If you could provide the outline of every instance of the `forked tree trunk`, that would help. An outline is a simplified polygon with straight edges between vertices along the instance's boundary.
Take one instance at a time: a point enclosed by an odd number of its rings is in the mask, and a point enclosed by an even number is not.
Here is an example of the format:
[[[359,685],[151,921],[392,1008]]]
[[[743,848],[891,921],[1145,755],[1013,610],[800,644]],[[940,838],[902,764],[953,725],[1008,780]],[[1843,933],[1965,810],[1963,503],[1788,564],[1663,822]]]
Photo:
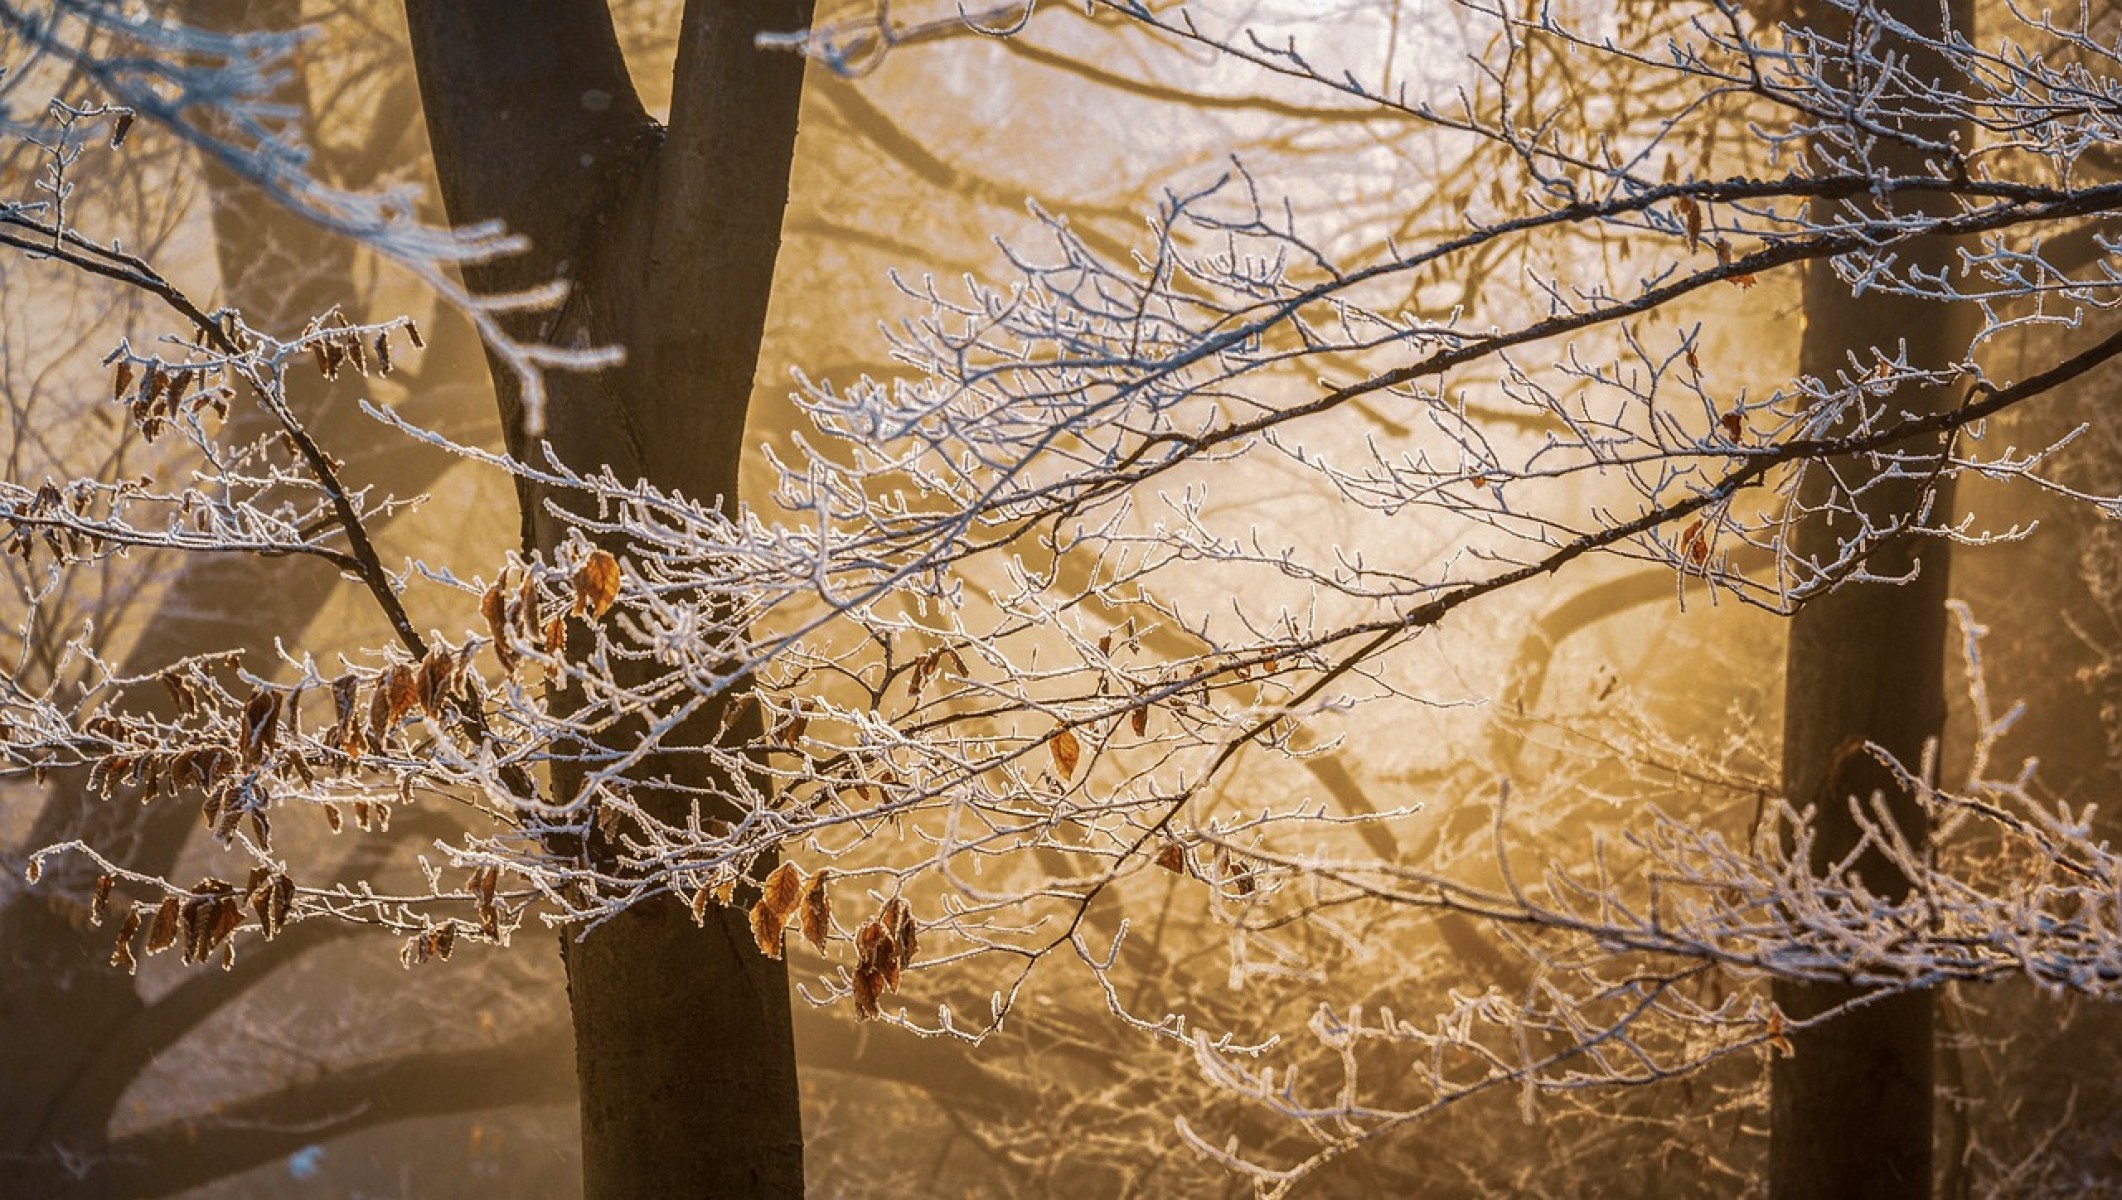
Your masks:
[[[1881,794],[1894,822],[1914,844],[1926,836],[1926,819],[1913,798],[1860,747],[1869,741],[1913,768],[1944,726],[1943,674],[1948,558],[1945,542],[1890,541],[1868,560],[1873,574],[1917,574],[1906,586],[1859,585],[1841,589],[1805,605],[1790,623],[1782,767],[1786,796],[1817,811],[1814,870],[1847,857],[1862,833],[1850,805]],[[1928,1197],[1932,1178],[1933,996],[1918,990],[1878,1000],[1790,1039],[1795,1053],[1772,1064],[1770,1194],[1778,1199]],[[1801,370],[1829,382],[1869,370],[1875,346],[1890,357],[1904,344],[1912,366],[1936,368],[1955,362],[1966,352],[1966,332],[1946,305],[1871,292],[1858,297],[1822,262],[1807,270]],[[1861,500],[1873,516],[1914,513],[1928,496],[1938,515],[1950,511],[1950,490],[1923,480],[1895,480],[1879,484]],[[1849,987],[1776,984],[1774,1000],[1792,1018],[1807,1018],[1860,995]],[[1798,554],[1830,561],[1852,524],[1814,519],[1798,527],[1795,547]],[[1940,0],[1891,0],[1880,6],[1919,32],[1941,29]],[[1876,895],[1904,896],[1908,882],[1876,852],[1859,862],[1862,880]],[[1869,157],[1873,169],[1901,175],[1922,173],[1922,156],[1882,140]],[[1879,474],[1875,464],[1840,459],[1831,465],[1847,485]],[[1947,404],[1947,394],[1915,395],[1905,387],[1886,402],[1909,409]],[[1827,11],[1813,24],[1840,40],[1849,37],[1848,16]],[[1956,31],[1972,34],[1969,0],[1944,5]],[[1939,267],[1947,261],[1946,246],[1901,256]],[[1818,499],[1829,473],[1815,467],[1802,494]],[[1935,58],[1918,55],[1915,69],[1936,74]],[[1901,212],[1921,207],[1910,198],[1889,198]],[[1943,138],[1947,128],[1933,122],[1919,131]],[[1905,43],[1889,38],[1893,51],[1906,54]]]
[[[621,345],[625,366],[592,374],[556,374],[549,378],[546,437],[564,462],[704,498],[735,497],[745,417],[766,316],[793,152],[802,60],[755,49],[754,34],[808,24],[808,0],[689,0],[684,11],[670,127],[658,127],[641,108],[602,0],[408,0],[407,10],[440,182],[453,221],[501,220],[533,240],[530,253],[467,270],[472,287],[493,294],[563,277],[570,295],[556,311],[523,318],[515,333],[554,345]],[[712,909],[704,930],[673,900],[642,904],[592,929],[563,935],[579,1064],[586,1197],[799,1196],[803,1190],[800,1120],[786,969],[754,948],[741,909]],[[579,504],[578,498],[524,489],[525,541],[549,549],[565,532],[544,503]],[[522,433],[520,390],[498,362],[494,372],[510,446],[535,461]],[[689,759],[647,763],[641,776],[712,789]],[[709,736],[718,714],[704,713],[691,736]]]

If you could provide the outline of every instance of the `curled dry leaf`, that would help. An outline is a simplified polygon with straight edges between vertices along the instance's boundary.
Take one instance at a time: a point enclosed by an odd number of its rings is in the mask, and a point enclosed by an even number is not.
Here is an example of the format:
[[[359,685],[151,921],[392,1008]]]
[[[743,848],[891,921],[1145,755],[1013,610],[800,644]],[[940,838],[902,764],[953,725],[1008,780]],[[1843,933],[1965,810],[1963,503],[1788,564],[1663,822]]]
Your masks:
[[[181,903],[175,896],[164,898],[158,908],[145,947],[147,954],[154,955],[174,944],[180,928]]]
[[[406,663],[394,663],[385,674],[381,685],[389,698],[387,725],[393,728],[419,704],[418,676],[414,668]]]
[[[513,675],[518,657],[510,642],[507,624],[507,599],[502,581],[498,580],[482,595],[480,611],[492,642],[497,661],[504,674]]]
[[[911,964],[918,949],[918,925],[912,916],[910,907],[895,896],[883,909],[880,921],[892,935],[895,948],[895,966],[892,979],[893,990],[897,990],[898,971]]]
[[[1710,553],[1709,539],[1704,521],[1698,518],[1685,527],[1681,536],[1681,547],[1684,563],[1689,568],[1699,570],[1706,566]]]
[[[454,684],[456,659],[448,647],[437,644],[429,649],[418,670],[415,680],[415,697],[421,709],[431,716],[438,718],[442,716],[442,704]]]
[[[1767,1032],[1768,1043],[1779,1056],[1788,1058],[1795,1056],[1795,1050],[1785,1033],[1785,1025],[1781,1013],[1772,1010],[1769,1016]]]
[[[1165,842],[1154,860],[1158,866],[1179,875],[1188,875],[1186,851],[1178,842]]]
[[[275,938],[284,926],[291,911],[295,888],[287,876],[262,868],[253,870],[246,892],[246,899],[257,918],[263,935],[269,940]]]
[[[904,968],[911,963],[918,950],[918,926],[909,907],[895,896],[884,905],[878,918],[862,926],[855,935],[857,962],[853,977],[853,993],[858,1015],[866,1020],[879,1015],[878,999],[886,991],[897,991]]]
[[[240,733],[240,748],[245,765],[255,765],[277,742],[283,696],[278,691],[266,689],[253,693],[246,703]]]
[[[1070,729],[1063,727],[1056,732],[1047,744],[1054,764],[1060,776],[1064,781],[1072,778],[1080,761],[1081,749],[1079,741]]]
[[[129,912],[116,937],[110,961],[111,966],[122,968],[130,975],[137,972],[137,961],[134,956],[131,944],[142,924],[142,910],[136,906]]]
[[[1698,249],[1703,231],[1703,214],[1699,205],[1690,197],[1683,195],[1677,199],[1675,205],[1683,219],[1690,254]]]
[[[489,865],[475,871],[469,883],[469,889],[474,897],[481,935],[491,940],[499,940],[499,911],[496,899],[499,877],[499,868]]]
[[[874,1019],[880,1015],[879,999],[881,992],[881,977],[865,966],[856,968],[853,978],[853,996],[858,1016],[862,1019]],[[875,926],[864,926],[865,931]]]
[[[804,937],[817,949],[822,952],[831,930],[830,901],[827,886],[828,870],[820,869],[804,886],[800,901],[801,926]]]
[[[601,619],[615,603],[621,588],[621,573],[616,557],[600,548],[593,550],[573,574],[574,596],[572,614],[580,618],[586,611],[590,617]]]
[[[99,875],[95,883],[92,895],[89,919],[92,925],[100,927],[107,914],[109,900],[115,884],[115,877],[107,873]]]
[[[409,938],[400,953],[401,965],[408,969],[436,958],[447,961],[452,953],[457,927],[455,922],[449,922],[437,927],[429,928]]]
[[[792,864],[783,863],[770,873],[762,886],[761,896],[751,909],[751,924],[755,940],[762,954],[775,959],[781,958],[783,934],[789,917],[796,911],[803,893],[801,872]]]
[[[336,723],[329,741],[351,758],[359,759],[365,747],[362,726],[358,718],[358,697],[359,679],[354,673],[348,673],[333,681],[331,687]]]
[[[893,939],[880,922],[872,921],[862,926],[857,932],[855,939],[857,963],[854,973],[854,994],[858,1015],[865,1019],[874,1018],[880,1014],[877,1001],[883,992],[896,987],[898,978],[897,949]]]

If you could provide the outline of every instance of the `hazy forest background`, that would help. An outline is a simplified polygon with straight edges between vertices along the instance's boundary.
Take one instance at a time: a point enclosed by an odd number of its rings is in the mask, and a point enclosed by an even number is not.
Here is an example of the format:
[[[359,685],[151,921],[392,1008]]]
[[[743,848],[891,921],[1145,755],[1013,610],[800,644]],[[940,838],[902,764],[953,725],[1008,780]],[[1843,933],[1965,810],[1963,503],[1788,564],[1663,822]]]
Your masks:
[[[1796,1038],[1760,960],[1618,941],[1598,890],[1627,895],[1673,825],[1742,849],[1773,843],[1787,794],[1784,543],[1674,518],[1637,553],[1589,557],[1452,613],[1388,662],[1355,672],[1348,704],[1292,686],[1258,727],[1217,742],[1177,699],[1133,724],[1232,747],[1178,826],[1128,815],[1113,863],[1148,845],[1084,941],[1040,963],[1028,982],[988,963],[1024,928],[1077,927],[1038,905],[1064,895],[1107,810],[1088,808],[995,857],[993,895],[917,876],[933,814],[846,818],[877,844],[834,846],[838,927],[788,944],[804,1174],[819,1196],[1245,1195],[1302,1165],[1298,1194],[1359,1195],[1757,1195],[1769,1187],[1773,1071],[1840,1052]],[[1071,246],[1108,264],[1157,263],[1181,196],[1233,203],[1258,225],[1220,232],[1301,278],[1461,236],[1530,196],[1515,149],[1364,103],[1364,96],[1481,94],[1477,62],[1510,61],[1529,110],[1624,140],[1633,120],[1702,127],[1632,164],[1655,182],[1749,178],[1775,168],[1747,100],[1651,88],[1589,44],[1543,47],[1531,23],[1511,35],[1488,8],[1422,0],[1274,1],[1205,9],[1198,33],[1099,5],[1044,5],[974,27],[939,5],[933,13],[828,4],[815,15],[839,47],[805,71],[783,237],[743,431],[743,499],[764,511],[822,437],[817,383],[918,376],[923,345],[902,323],[970,277],[1002,280]],[[283,931],[268,882],[229,967],[144,955],[134,976],[106,961],[126,899],[154,916],[149,877],[242,879],[262,859],[201,828],[196,805],[85,834],[77,812],[162,813],[93,796],[85,759],[38,770],[28,735],[0,761],[0,1189],[17,1166],[90,1195],[568,1197],[583,1194],[577,1068],[558,934],[520,915],[593,903],[527,882],[503,949],[490,921],[495,886],[439,851],[467,818],[392,779],[387,833],[364,799],[276,818],[270,853],[320,885],[461,901],[440,954],[417,906],[373,910],[305,891]],[[1917,994],[1925,1177],[1912,1194],[1991,1197],[2122,1193],[2122,1073],[2114,1070],[2117,918],[2102,817],[2042,841],[1996,808],[2100,804],[2122,769],[2122,546],[2112,368],[2089,370],[1982,426],[1984,453],[2058,448],[1926,493],[1925,530],[1954,532],[1950,581],[1894,660],[1939,663],[1946,714],[1927,780],[2003,780],[1967,828],[1935,802],[1950,866],[2002,895],[2047,895],[2056,865],[2083,870],[2067,915],[2018,914],[2091,947],[2072,969],[1985,931],[1997,956],[1935,974],[1852,953],[1849,979]],[[203,310],[238,309],[250,327],[293,339],[334,309],[400,360],[390,372],[287,370],[286,400],[346,479],[413,503],[369,509],[376,550],[448,645],[507,639],[480,602],[532,523],[518,500],[544,487],[440,443],[503,453],[494,378],[476,332],[434,289],[152,121],[73,132],[45,100],[97,101],[78,63],[38,54],[70,6],[10,5],[0,23],[8,144],[0,149],[0,205],[50,200],[51,158],[24,130],[86,148],[66,169],[68,227],[115,239]],[[1273,451],[1205,453],[1144,490],[1161,498],[1201,491],[1200,542],[1131,580],[1156,600],[1098,598],[1102,624],[1015,661],[1194,661],[1205,646],[1186,614],[1222,613],[1232,596],[1306,613],[1306,577],[1275,546],[1374,548],[1383,563],[1449,580],[1469,564],[1516,561],[1517,518],[1460,522],[1355,502],[1366,460],[1430,444],[1428,420],[1389,390],[1341,404]],[[1838,310],[1808,290],[1804,259],[1752,272],[1731,258],[1774,241],[1686,199],[1631,230],[1569,227],[1476,250],[1394,286],[1377,311],[1466,314],[1471,328],[1567,309],[1545,278],[1655,276],[1661,255],[1718,283],[1645,312],[1616,352],[1737,403],[1677,444],[1722,445],[1775,426],[1777,390],[1818,363],[1800,363],[1807,324]],[[376,662],[397,635],[360,587],[296,555],[9,554],[0,664],[17,696],[100,685],[79,644],[145,678],[189,656],[248,648],[248,670]],[[43,481],[191,472],[186,442],[111,400],[121,341],[145,353],[173,318],[157,296],[41,255],[33,237],[0,255],[1,518],[21,524]],[[205,31],[308,32],[269,86],[331,187],[414,196],[412,210],[446,224],[404,7],[391,1],[175,0],[113,7]],[[1469,362],[1448,392],[1481,411],[1444,442],[1458,454],[1454,513],[1521,478],[1553,489],[1532,511],[1620,522],[1635,480],[1513,459],[1556,433],[1598,440],[1557,420],[1538,368],[1562,363],[1563,388],[1610,384],[1563,337]],[[2008,384],[2112,332],[2104,207],[2058,208],[2044,254],[2079,290],[2035,273],[2015,298],[1966,303],[2005,323],[1974,356]],[[1244,405],[1363,377],[1394,351],[1351,310],[1320,332],[1270,333],[1288,365]],[[1579,5],[1586,27],[1632,44],[1831,14],[1834,6]],[[878,989],[838,967],[867,913],[906,894],[930,956],[888,965],[899,1001],[930,1037],[873,1016]],[[670,121],[680,0],[613,0],[608,8],[642,103]],[[659,881],[697,916],[733,882],[740,928],[784,848],[823,889],[822,842],[791,838],[719,876],[692,860]],[[1039,528],[1014,560],[968,558],[961,578],[975,596],[1096,590]],[[1012,788],[1060,787],[1129,770],[1051,719],[1014,750]],[[1226,612],[1202,628],[1263,648],[1216,693],[1267,713],[1284,671],[1327,670]],[[1943,392],[1958,377],[1917,359],[1946,318],[1913,319],[1851,385]],[[2035,57],[2113,59],[2122,16],[2096,5],[2081,39],[2014,26]],[[760,738],[795,747],[804,737],[801,689],[761,670]],[[31,855],[78,836],[127,861],[117,901],[90,861],[53,857],[33,886]],[[980,1040],[937,1036],[939,1002],[979,1018],[1009,989],[1009,1018]],[[2058,192],[2106,183],[2116,145],[2087,133]],[[1665,1021],[1635,1043],[1618,1005],[1632,970],[1662,989],[1644,1005]],[[2087,85],[2072,118],[2122,128],[2111,77]],[[1318,867],[1315,853],[1405,867],[1467,888]],[[1548,862],[1598,882],[1512,908]],[[2082,307],[2083,327],[2012,322],[2014,302]],[[977,675],[946,636],[912,678]],[[530,539],[582,579],[584,541]],[[1959,19],[2026,20],[2003,4],[1954,4]],[[847,680],[809,701],[845,720]],[[424,440],[375,418],[358,398],[438,436]],[[717,278],[689,290],[703,313],[723,300]],[[1174,235],[1213,259],[1219,231]]]

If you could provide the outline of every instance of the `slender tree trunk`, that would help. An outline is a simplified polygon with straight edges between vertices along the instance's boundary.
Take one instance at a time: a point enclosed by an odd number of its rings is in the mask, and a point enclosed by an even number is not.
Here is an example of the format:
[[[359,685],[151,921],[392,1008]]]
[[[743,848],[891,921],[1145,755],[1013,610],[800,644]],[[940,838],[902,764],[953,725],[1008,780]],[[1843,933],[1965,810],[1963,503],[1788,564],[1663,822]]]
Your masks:
[[[1849,586],[1806,604],[1791,622],[1788,650],[1783,767],[1785,795],[1816,810],[1814,870],[1847,857],[1862,835],[1850,805],[1879,795],[1904,835],[1921,845],[1927,822],[1916,801],[1860,747],[1868,741],[1912,767],[1944,727],[1942,684],[1948,568],[1946,543],[1899,539],[1882,546],[1867,562],[1875,575],[1916,574],[1906,586]],[[1928,1197],[1932,1178],[1933,996],[1919,991],[1882,998],[1790,1039],[1795,1053],[1772,1065],[1770,1192],[1777,1199]],[[1801,370],[1824,380],[1863,374],[1874,360],[1873,347],[1890,356],[1904,345],[1911,365],[1942,368],[1965,354],[1966,332],[1945,305],[1873,293],[1858,297],[1822,263],[1806,272]],[[1875,517],[1951,508],[1949,491],[1924,479],[1878,483],[1861,501]],[[1862,994],[1847,987],[1777,983],[1774,1000],[1792,1018],[1808,1018]],[[1815,518],[1796,530],[1796,553],[1827,562],[1853,526],[1846,517],[1837,523]],[[1865,887],[1883,896],[1905,895],[1908,883],[1882,856],[1870,852],[1858,865]],[[1918,30],[1937,32],[1942,20],[1938,0],[1892,0],[1880,7]],[[1873,169],[1905,175],[1925,170],[1921,155],[1882,139],[1869,156]],[[1831,465],[1846,486],[1880,474],[1875,463],[1839,460]],[[1943,404],[1949,396],[1912,394],[1905,387],[1887,402],[1908,409]],[[1814,26],[1840,40],[1851,36],[1847,15],[1821,14]],[[1944,8],[1957,31],[1972,33],[1968,0],[1953,0]],[[1933,245],[1912,256],[1934,268],[1948,262],[1948,248]],[[1801,494],[1818,501],[1830,473],[1815,468]],[[1888,198],[1902,212],[1918,207],[1905,198]],[[1916,69],[1935,68],[1935,59],[1918,54]],[[1933,138],[1946,133],[1934,123],[1920,131]],[[1888,38],[1894,53],[1908,52],[1898,39]]]
[[[754,34],[808,24],[808,0],[690,0],[684,11],[670,127],[660,128],[641,109],[602,0],[555,0],[528,21],[518,0],[407,0],[439,179],[453,220],[500,219],[532,240],[530,253],[467,271],[472,287],[492,293],[563,278],[570,292],[557,311],[523,318],[515,333],[552,344],[623,346],[622,368],[548,379],[545,438],[564,461],[703,498],[736,496],[743,430],[778,250],[801,91],[802,60],[756,50]],[[660,899],[563,938],[581,1084],[585,1193],[591,1200],[621,1197],[796,1196],[803,1190],[800,1115],[785,965],[756,951],[740,909],[712,910],[703,930],[675,900]],[[525,542],[550,549],[566,532],[545,505],[578,506],[579,497],[524,489]],[[689,757],[645,764],[639,777],[676,783],[667,804],[685,804],[685,787],[716,788]],[[519,387],[499,362],[493,370],[510,445],[527,455]],[[703,713],[690,737],[711,737],[719,713]]]

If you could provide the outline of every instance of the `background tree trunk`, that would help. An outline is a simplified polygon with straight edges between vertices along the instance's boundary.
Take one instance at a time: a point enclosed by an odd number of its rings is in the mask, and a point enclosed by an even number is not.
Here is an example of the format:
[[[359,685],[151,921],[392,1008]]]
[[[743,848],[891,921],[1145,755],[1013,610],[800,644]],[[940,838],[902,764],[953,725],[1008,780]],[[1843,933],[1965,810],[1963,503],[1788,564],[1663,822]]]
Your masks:
[[[108,1174],[109,1128],[117,1105],[140,1071],[212,1013],[195,1002],[206,991],[233,998],[322,938],[295,936],[293,952],[252,955],[223,986],[181,989],[152,1003],[142,998],[136,980],[108,966],[111,929],[86,929],[84,865],[58,862],[39,891],[0,905],[0,1025],[37,1036],[0,1038],[0,1179],[38,1196],[121,1194],[133,1190]],[[146,675],[207,645],[240,650],[261,670],[273,659],[275,637],[304,627],[343,582],[330,568],[239,556],[199,556],[179,564],[125,653],[124,670]],[[216,163],[201,169],[222,282],[220,299],[261,327],[286,335],[331,306],[354,299],[352,246],[302,220]],[[199,826],[197,808],[174,798],[148,807],[98,800],[83,793],[80,771],[53,777],[23,844],[31,849],[77,837],[92,842],[138,871],[168,873]],[[404,444],[355,410],[361,383],[297,371],[289,373],[289,404],[349,465],[349,476],[384,493],[418,495],[454,460],[437,450]],[[444,386],[448,377],[463,378],[468,337],[461,322],[431,323],[431,352],[407,369],[423,382],[411,418],[447,425],[463,390]],[[187,0],[184,20],[207,29],[295,29],[302,23],[297,0]],[[270,425],[258,407],[237,404],[227,426],[237,440],[260,436]],[[273,99],[308,115],[311,101],[302,73],[294,71]],[[355,180],[377,177],[395,162],[349,163]],[[154,1161],[137,1159],[116,1169],[137,1175],[154,1171]],[[53,1155],[60,1147],[75,1160],[71,1170]]]
[[[1786,797],[1817,812],[1813,870],[1847,857],[1862,836],[1850,803],[1882,795],[1893,820],[1910,840],[1920,845],[1928,824],[1918,805],[1861,746],[1872,742],[1912,768],[1943,730],[1948,548],[1942,541],[1896,539],[1867,560],[1878,576],[1917,575],[1905,586],[1862,585],[1843,588],[1806,604],[1789,624],[1782,775]],[[1934,997],[1922,990],[1883,998],[1790,1039],[1795,1053],[1772,1064],[1770,1194],[1780,1200],[1821,1197],[1926,1197],[1931,1190]],[[1912,366],[1937,369],[1958,360],[1968,342],[1953,310],[1942,304],[1872,293],[1856,297],[1824,261],[1807,268],[1800,370],[1826,381],[1864,373],[1878,350],[1890,356],[1903,345]],[[1915,479],[1886,481],[1862,500],[1875,516],[1916,512],[1929,497],[1940,517],[1951,510],[1950,490]],[[1777,982],[1772,995],[1784,1013],[1801,1020],[1860,996],[1854,988]],[[1798,555],[1830,561],[1851,525],[1814,519],[1800,525],[1794,538]],[[1940,30],[1941,6],[1933,0],[1896,0],[1880,7],[1924,34]],[[1910,175],[1926,169],[1920,153],[1882,139],[1868,159],[1874,170]],[[1870,853],[1858,865],[1863,884],[1878,895],[1904,895],[1907,884],[1881,855]],[[1848,15],[1830,11],[1814,18],[1813,27],[1840,41],[1851,37]],[[1878,467],[1857,459],[1832,463],[1846,485],[1878,475]],[[1903,388],[1892,403],[1914,409],[1950,401],[1943,391],[1926,396]],[[1953,0],[1942,9],[1957,30],[1971,33],[1971,3]],[[1816,502],[1824,492],[1829,472],[1813,468],[1801,495]],[[1939,244],[1920,257],[1933,270],[1949,262],[1949,248]],[[1918,207],[1908,199],[1888,199],[1903,212]],[[1888,37],[1893,52],[1907,54],[1905,42]],[[1928,125],[1919,132],[1941,138],[1947,131]],[[1917,54],[1918,73],[1936,60]]]
[[[549,344],[623,346],[623,367],[548,380],[545,437],[564,461],[704,498],[736,496],[743,432],[780,239],[801,89],[802,60],[755,49],[756,32],[800,28],[811,19],[806,0],[691,0],[684,11],[670,127],[661,129],[642,110],[602,0],[543,4],[532,22],[515,0],[408,0],[407,9],[442,191],[453,221],[499,219],[533,239],[530,253],[467,270],[470,285],[487,294],[563,278],[571,290],[557,311],[523,317],[514,332]],[[786,967],[755,949],[741,908],[713,910],[703,931],[677,901],[663,898],[563,938],[581,1089],[585,1190],[587,1197],[796,1196],[802,1193],[801,1129]],[[531,488],[523,492],[526,543],[550,550],[567,530],[545,507],[580,500]],[[493,370],[509,445],[529,457],[518,381],[497,361]],[[650,762],[641,778],[670,777],[678,805],[687,786],[714,787],[690,760]],[[707,712],[689,736],[710,737],[720,713]]]

